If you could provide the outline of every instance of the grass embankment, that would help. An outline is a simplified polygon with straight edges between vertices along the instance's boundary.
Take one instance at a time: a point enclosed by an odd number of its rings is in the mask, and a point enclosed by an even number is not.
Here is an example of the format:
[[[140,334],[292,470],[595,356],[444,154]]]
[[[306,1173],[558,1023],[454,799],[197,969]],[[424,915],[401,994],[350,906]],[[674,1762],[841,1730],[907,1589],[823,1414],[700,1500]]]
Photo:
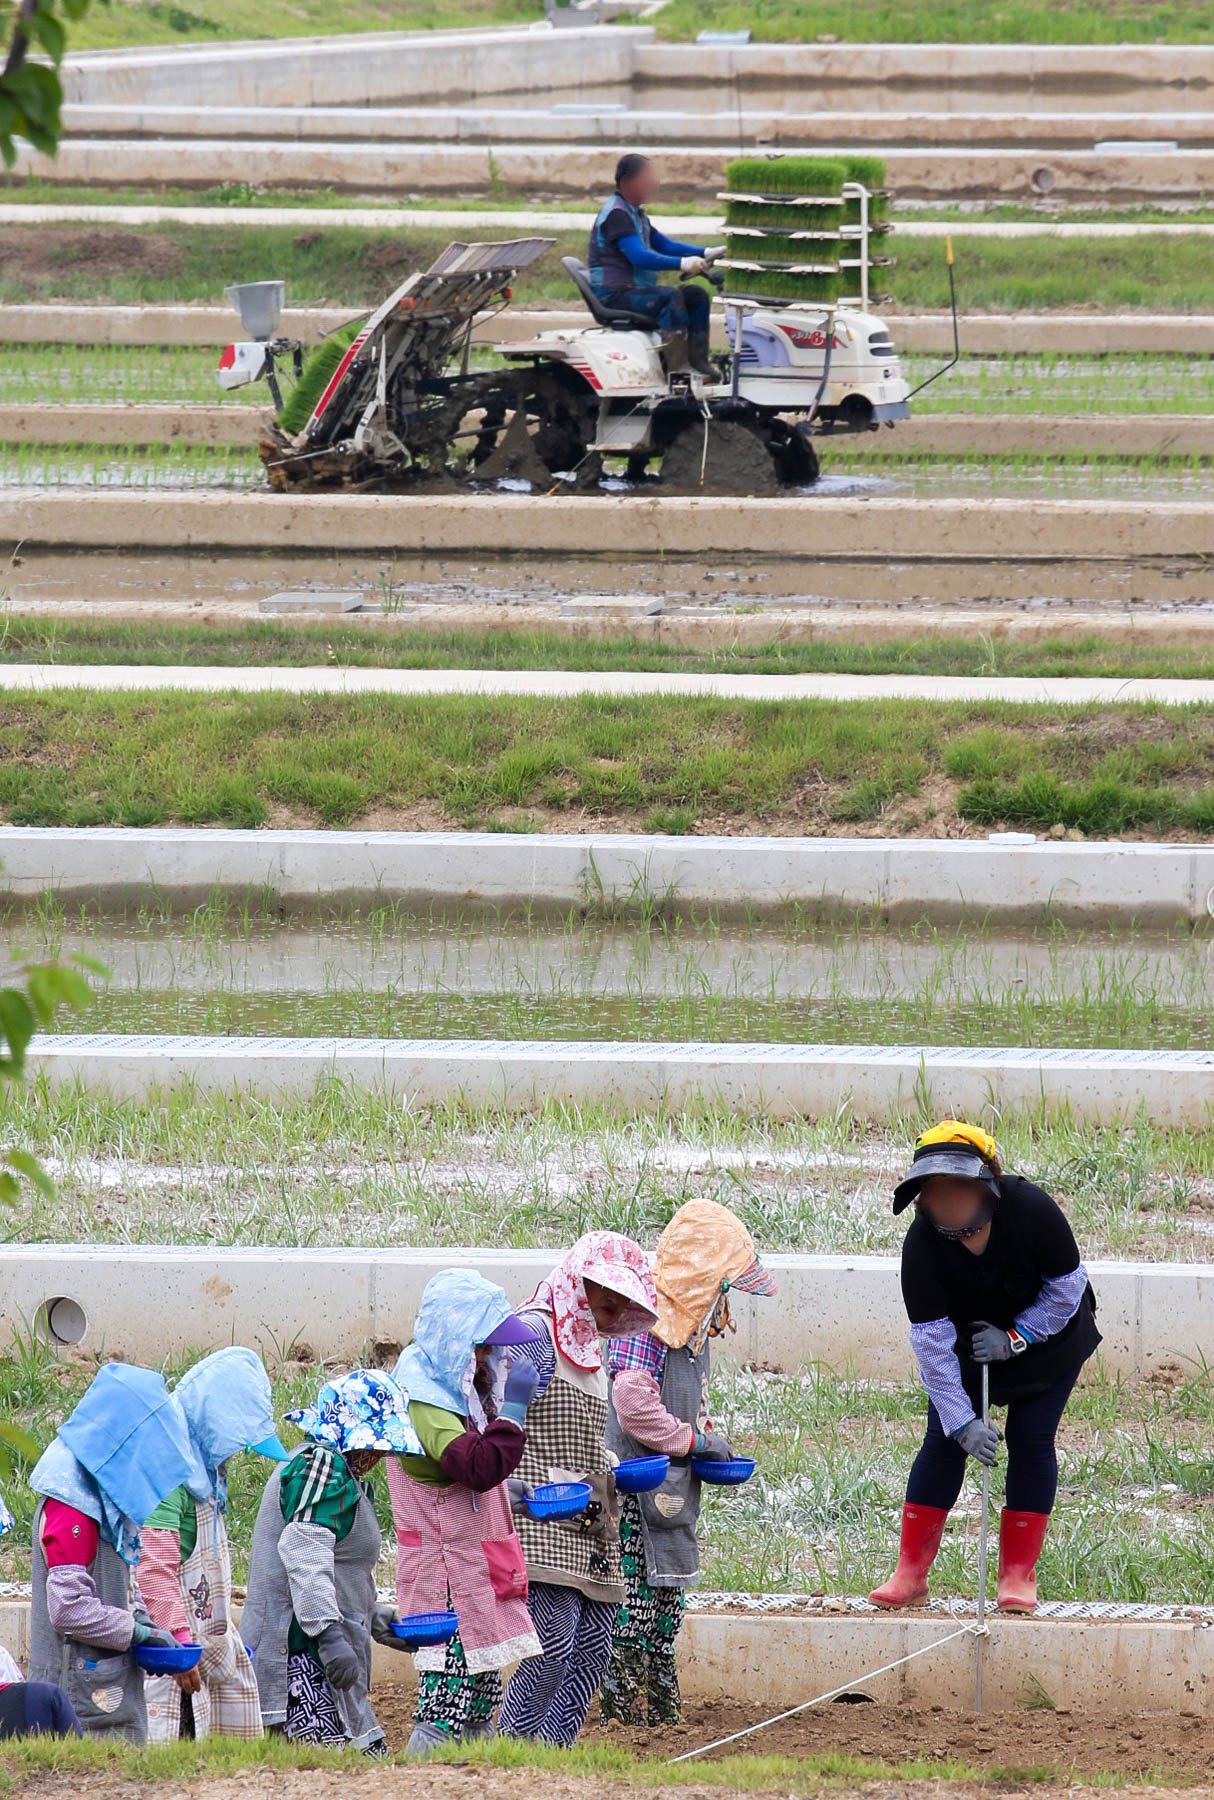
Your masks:
[[[290,0],[288,5],[269,7],[254,0],[146,0],[125,0],[124,5],[99,7],[71,26],[72,51],[154,44],[204,43],[246,38],[284,38],[357,32],[404,31],[526,24],[543,16],[541,0]]]
[[[642,1758],[616,1746],[580,1744],[565,1752],[513,1739],[472,1743],[434,1754],[422,1764],[375,1761],[374,1772],[351,1766],[349,1754],[288,1744],[273,1735],[253,1743],[224,1738],[134,1748],[105,1741],[13,1740],[0,1747],[0,1794],[110,1800],[119,1792],[190,1794],[198,1800],[242,1800],[260,1778],[263,1792],[289,1792],[294,1800],[335,1800],[374,1793],[378,1800],[464,1800],[472,1783],[503,1800],[626,1800],[638,1791],[667,1791],[691,1787],[697,1796],[773,1791],[785,1795],[868,1795],[879,1785],[896,1784],[900,1793],[947,1797],[954,1782],[961,1794],[1056,1784],[1077,1792],[1073,1772],[1046,1764],[1008,1769],[987,1760],[981,1769],[957,1759],[859,1757],[834,1751],[801,1757],[744,1753],[674,1765],[662,1757]]]
[[[480,631],[423,630],[390,618],[364,624],[269,622],[214,624],[98,620],[82,621],[0,613],[0,662],[208,667],[292,667],[605,671],[724,674],[904,674],[973,677],[1214,679],[1214,647],[1174,645],[1061,633],[1027,641],[987,635],[923,635],[872,644],[834,641],[733,645],[709,652],[632,638],[588,639],[551,631],[493,628]],[[389,579],[384,597],[390,606],[396,598]]]
[[[802,42],[827,41],[1128,44],[1137,43],[1207,43],[1214,25],[1205,0],[1111,0],[1106,6],[1075,1],[1054,7],[1039,0],[1001,0],[975,7],[962,0],[771,0],[671,0],[654,21],[661,36],[671,40],[695,39],[698,31],[749,28],[757,41]]]
[[[1084,0],[1054,8],[1037,0],[1010,0],[974,9],[957,0],[726,0],[673,0],[655,21],[666,39],[693,40],[700,30],[750,27],[756,38],[771,41],[857,40],[935,42],[1080,43],[1205,42],[1212,31],[1209,7],[1200,0],[1120,0],[1101,7]],[[133,4],[92,10],[72,29],[72,49],[362,31],[443,28],[516,23],[543,16],[538,0],[330,0],[295,0],[287,7],[268,8],[254,0],[192,0],[174,5],[162,0],[135,0]]]
[[[713,1378],[713,1417],[723,1423],[739,1452],[757,1457],[759,1476],[739,1493],[707,1498],[702,1529],[704,1587],[726,1592],[865,1593],[885,1572],[908,1468],[923,1432],[924,1398],[918,1381],[878,1384],[851,1380],[817,1365],[794,1377],[738,1370],[718,1362]],[[1069,1408],[1064,1429],[1059,1507],[1040,1567],[1043,1593],[1084,1599],[1208,1602],[1214,1600],[1214,1567],[1205,1551],[1205,1531],[1212,1511],[1209,1433],[1214,1424],[1214,1394],[1205,1369],[1176,1367],[1173,1385],[1126,1386],[1091,1367]],[[19,1418],[38,1443],[48,1441],[94,1372],[93,1359],[56,1364],[42,1348],[20,1343],[0,1378],[7,1416]],[[267,1464],[255,1456],[234,1457],[229,1474],[228,1524],[237,1580],[244,1578]],[[939,1594],[972,1594],[976,1481],[971,1476],[935,1569]],[[272,1368],[276,1416],[313,1399],[325,1371],[286,1348],[287,1361]],[[0,1566],[24,1578],[35,1496],[18,1481],[8,1492],[18,1523]],[[383,1469],[373,1482],[386,1545],[377,1574],[390,1587],[396,1558]],[[165,1372],[174,1377],[195,1357],[172,1358]],[[280,1357],[270,1322],[264,1352]],[[301,1440],[296,1427],[283,1425],[288,1446]],[[996,1504],[1003,1488],[1002,1466],[993,1479]],[[397,1335],[406,1338],[411,1320],[402,1315]]]
[[[882,701],[844,707],[822,702],[748,703],[658,696],[636,699],[338,698],[12,694],[0,717],[0,815],[12,823],[53,825],[292,824],[486,827],[507,830],[600,826],[664,831],[849,830],[892,834],[1006,824],[1074,828],[1099,836],[1166,831],[1206,834],[1214,827],[1214,719],[1207,708],[976,706]]]
[[[341,224],[339,213],[325,229],[259,225],[127,227],[91,225],[17,225],[0,227],[0,302],[23,303],[51,300],[124,303],[217,302],[229,283],[273,277],[286,280],[288,303],[297,306],[325,303],[355,308],[378,302],[413,270],[426,266],[457,233],[446,230],[369,231]],[[971,310],[1014,311],[1100,305],[1104,310],[1205,311],[1209,306],[1210,243],[1200,235],[1067,241],[1064,254],[1052,239],[967,239],[962,225],[955,236],[960,304]],[[941,309],[949,303],[943,243],[905,238],[897,241],[892,285],[898,309]],[[585,252],[584,232],[557,233],[553,249],[515,283],[515,304],[577,304],[559,256]],[[602,184],[591,171],[586,203]],[[487,230],[477,234],[490,239],[503,234]]]

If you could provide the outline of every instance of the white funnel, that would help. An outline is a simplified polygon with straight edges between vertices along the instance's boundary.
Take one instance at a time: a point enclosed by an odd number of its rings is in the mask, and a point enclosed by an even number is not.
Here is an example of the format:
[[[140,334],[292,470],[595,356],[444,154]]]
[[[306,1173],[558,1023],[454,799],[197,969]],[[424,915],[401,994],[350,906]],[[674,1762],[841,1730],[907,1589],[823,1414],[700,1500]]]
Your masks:
[[[225,289],[225,298],[238,312],[248,337],[254,340],[268,340],[274,336],[283,310],[285,291],[285,281],[262,281],[252,283],[231,285]]]

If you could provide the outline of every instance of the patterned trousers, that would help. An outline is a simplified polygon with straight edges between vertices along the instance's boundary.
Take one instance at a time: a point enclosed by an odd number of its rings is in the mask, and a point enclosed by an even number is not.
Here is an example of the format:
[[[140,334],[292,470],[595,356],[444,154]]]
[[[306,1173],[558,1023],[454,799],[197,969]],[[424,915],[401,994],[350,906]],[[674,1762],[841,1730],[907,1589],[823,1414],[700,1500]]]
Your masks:
[[[563,1747],[574,1745],[610,1660],[616,1605],[588,1600],[579,1590],[533,1581],[527,1603],[544,1653],[521,1664],[509,1681],[499,1721],[500,1733]]]
[[[434,1725],[446,1732],[457,1742],[467,1733],[482,1735],[502,1697],[502,1682],[499,1670],[488,1670],[472,1676],[468,1671],[465,1654],[458,1634],[448,1644],[442,1671],[420,1671],[418,1679],[418,1702],[414,1717],[414,1723]]]
[[[287,1712],[282,1734],[291,1742],[337,1749],[344,1749],[350,1742],[324,1671],[320,1664],[308,1652],[295,1652],[288,1657]],[[370,1758],[388,1755],[387,1742],[381,1737],[365,1747],[364,1754]]]
[[[678,1723],[681,1715],[681,1698],[675,1654],[676,1642],[686,1607],[683,1589],[651,1586],[648,1579],[639,1500],[631,1495],[624,1498],[620,1520],[622,1568],[628,1595],[616,1615],[612,1659],[600,1693],[602,1718],[629,1724],[654,1726]]]

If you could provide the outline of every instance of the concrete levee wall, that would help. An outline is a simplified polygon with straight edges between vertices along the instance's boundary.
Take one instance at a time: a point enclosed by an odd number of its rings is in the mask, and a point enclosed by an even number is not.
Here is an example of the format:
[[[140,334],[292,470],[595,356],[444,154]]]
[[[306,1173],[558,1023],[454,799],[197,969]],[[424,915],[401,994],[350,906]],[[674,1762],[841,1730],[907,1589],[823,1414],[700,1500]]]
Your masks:
[[[616,154],[638,144],[626,130],[623,137],[593,142],[467,144],[394,142],[389,153],[377,145],[285,140],[68,138],[53,158],[19,147],[14,172],[21,176],[91,186],[176,184],[201,187],[245,182],[283,188],[324,186],[351,193],[493,193],[502,184],[526,192],[595,198],[608,186]],[[1214,188],[1214,149],[1183,149],[1167,152],[945,146],[883,149],[891,185],[907,199],[943,196],[952,200],[1033,199],[1047,192],[1057,199],[1196,201]],[[662,152],[663,175],[671,191],[713,195],[721,186],[728,149],[719,143],[666,147]],[[843,155],[856,147],[836,139],[821,151]]]
[[[339,543],[349,552],[374,550],[442,554],[588,555],[619,561],[623,555],[752,555],[759,546],[765,559],[908,559],[1114,560],[1214,556],[1214,505],[1203,501],[1070,500],[804,497],[720,500],[697,497],[499,494],[462,496],[240,493],[238,506],[228,494],[206,492],[10,491],[0,492],[0,539],[35,547],[326,552]]]
[[[684,1696],[693,1703],[723,1702],[776,1712],[845,1683],[878,1702],[966,1710],[972,1705],[976,1639],[966,1634],[886,1675],[865,1682],[864,1673],[928,1648],[960,1627],[944,1615],[890,1618],[866,1616],[749,1616],[740,1612],[689,1612],[679,1639],[680,1678]],[[994,1619],[982,1648],[984,1707],[995,1710],[1020,1710],[1043,1691],[1056,1707],[1105,1717],[1117,1710],[1194,1714],[1206,1720],[1214,1709],[1214,1634],[1199,1621],[1102,1623]],[[11,1597],[0,1602],[0,1643],[24,1665],[29,1655],[29,1601]],[[412,1686],[412,1659],[374,1647],[373,1682]],[[761,1734],[723,1753],[764,1750]]]
[[[313,1249],[48,1244],[8,1246],[0,1266],[0,1314],[6,1334],[45,1324],[48,1307],[58,1298],[74,1301],[86,1320],[83,1348],[150,1362],[235,1341],[264,1346],[303,1345],[316,1358],[356,1358],[378,1344],[381,1355],[409,1340],[423,1286],[439,1268],[469,1265],[504,1287],[515,1304],[524,1302],[555,1260],[553,1250],[483,1248]],[[743,1298],[734,1308],[737,1331],[720,1340],[721,1357],[788,1375],[819,1364],[872,1381],[901,1381],[914,1375],[900,1295],[898,1263],[894,1257],[764,1254],[779,1283],[779,1294],[760,1303]],[[1102,1364],[1112,1373],[1136,1380],[1202,1357],[1214,1365],[1214,1265],[1095,1261],[1089,1265],[1098,1300]]]
[[[353,901],[362,896],[423,906],[455,903],[561,911],[598,901],[618,911],[654,899],[702,909],[769,911],[791,905],[826,916],[870,910],[887,918],[979,919],[1006,923],[1051,918],[1193,925],[1206,919],[1214,889],[1214,847],[1192,844],[1099,843],[796,838],[663,837],[621,833],[549,834],[345,832],[23,827],[1,826],[0,892],[27,901],[52,893],[67,904],[99,898],[137,905],[154,892],[159,903],[190,907],[214,891],[270,893],[285,910],[306,910],[323,900]]]
[[[653,28],[601,27],[556,31],[524,26],[485,30],[380,33],[82,53],[66,57],[61,73],[68,104],[144,105],[189,103],[192,107],[354,105],[391,102],[413,94],[434,101],[559,88],[565,94],[630,80],[636,48],[653,40]]]

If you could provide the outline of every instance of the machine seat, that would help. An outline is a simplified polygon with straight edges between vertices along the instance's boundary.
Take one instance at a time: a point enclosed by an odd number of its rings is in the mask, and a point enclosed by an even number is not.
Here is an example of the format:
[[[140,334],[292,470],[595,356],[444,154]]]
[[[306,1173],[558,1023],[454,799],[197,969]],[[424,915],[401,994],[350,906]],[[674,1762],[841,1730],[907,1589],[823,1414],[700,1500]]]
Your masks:
[[[564,256],[562,262],[597,324],[607,329],[655,331],[654,321],[645,315],[618,308],[609,308],[596,293],[591,284],[586,266],[576,256]]]

